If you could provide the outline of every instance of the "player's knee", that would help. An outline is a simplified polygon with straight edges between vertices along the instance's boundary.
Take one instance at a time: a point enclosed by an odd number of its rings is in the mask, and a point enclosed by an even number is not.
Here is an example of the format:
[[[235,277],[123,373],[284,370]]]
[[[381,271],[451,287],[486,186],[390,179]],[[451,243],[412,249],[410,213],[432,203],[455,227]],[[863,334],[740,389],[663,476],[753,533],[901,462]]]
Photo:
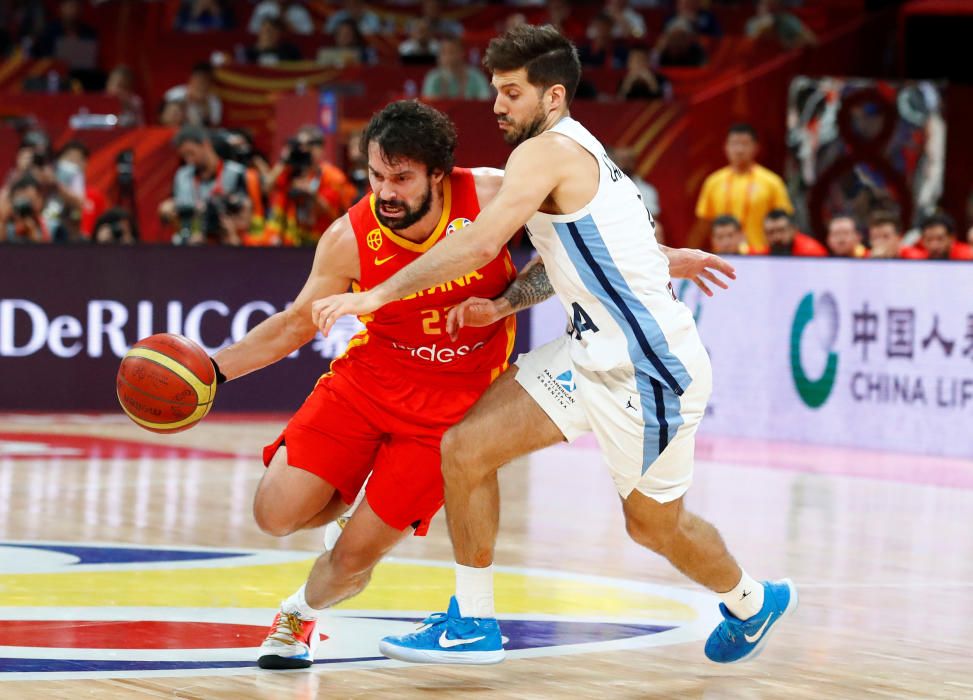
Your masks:
[[[482,478],[490,465],[479,455],[477,447],[482,441],[473,439],[466,435],[460,424],[446,431],[441,442],[441,461],[444,480],[451,481]]]
[[[664,554],[671,544],[676,533],[671,524],[664,520],[656,522],[648,521],[628,516],[625,521],[627,533],[635,542],[657,553]]]
[[[288,513],[279,508],[273,508],[258,494],[254,501],[253,510],[254,519],[259,528],[266,534],[276,537],[284,537],[300,529],[300,524],[294,522],[293,517]]]

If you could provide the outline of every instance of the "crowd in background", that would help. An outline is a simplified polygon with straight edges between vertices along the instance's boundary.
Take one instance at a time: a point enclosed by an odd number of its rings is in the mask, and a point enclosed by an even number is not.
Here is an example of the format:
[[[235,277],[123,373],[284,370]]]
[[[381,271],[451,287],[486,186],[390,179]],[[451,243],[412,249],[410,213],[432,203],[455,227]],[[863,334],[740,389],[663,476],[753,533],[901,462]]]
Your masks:
[[[445,14],[442,0],[401,0],[411,19],[397,23],[384,19],[360,0],[346,0],[322,22],[299,0],[182,0],[173,28],[188,33],[246,27],[252,40],[225,57],[204,50],[184,82],[167,89],[156,114],[147,115],[132,69],[122,64],[103,74],[97,64],[99,33],[82,21],[82,0],[57,0],[50,15],[39,2],[11,0],[0,4],[0,56],[18,49],[33,57],[56,56],[69,72],[30,77],[24,89],[104,91],[120,101],[119,126],[158,123],[176,130],[174,143],[182,163],[173,180],[172,194],[158,209],[176,244],[310,245],[367,190],[367,171],[353,136],[337,164],[327,161],[323,132],[310,125],[293,134],[276,158],[257,152],[247,132],[225,128],[223,105],[214,87],[214,59],[265,65],[308,59],[339,63],[376,64],[375,37],[398,42],[398,59],[405,65],[429,65],[421,85],[405,86],[405,94],[432,99],[492,99],[493,90],[480,64],[479,50],[464,45],[465,26]],[[579,99],[670,100],[673,92],[665,69],[704,66],[724,33],[712,5],[748,5],[754,10],[744,29],[747,37],[789,49],[815,45],[817,37],[791,10],[801,0],[604,0],[584,21],[569,0],[514,0],[497,32],[526,21],[525,12],[542,10],[541,21],[552,23],[575,41],[585,70],[616,70],[619,79],[613,94],[605,94],[583,77],[578,92]],[[841,215],[828,222],[826,231],[798,231],[790,198],[781,177],[756,163],[758,136],[747,124],[731,128],[726,144],[728,164],[705,180],[695,214],[709,228],[711,249],[724,254],[972,259],[973,251],[951,218],[942,212],[923,212],[914,227],[902,222],[894,203],[882,203],[864,221]],[[82,143],[71,142],[54,152],[46,135],[36,127],[25,132],[15,162],[0,187],[0,241],[130,243],[138,239],[130,164],[120,155],[117,183],[112,192],[100,192],[84,179],[88,151]],[[663,218],[656,190],[634,172],[637,153],[621,147],[611,155],[636,184],[663,240]],[[641,7],[669,8],[660,32],[650,37]],[[317,56],[303,55],[300,38],[321,37]]]

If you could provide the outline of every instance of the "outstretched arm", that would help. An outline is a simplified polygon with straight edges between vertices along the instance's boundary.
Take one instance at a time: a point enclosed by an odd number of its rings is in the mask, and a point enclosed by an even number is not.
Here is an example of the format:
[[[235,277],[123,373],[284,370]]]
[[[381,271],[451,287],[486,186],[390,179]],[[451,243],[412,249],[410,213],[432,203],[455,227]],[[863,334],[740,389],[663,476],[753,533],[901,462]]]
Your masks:
[[[512,314],[544,301],[553,295],[554,291],[548,278],[543,260],[536,256],[523,267],[517,277],[500,296],[493,299],[472,297],[450,309],[447,317],[446,330],[454,341],[460,329],[466,326],[480,327],[492,324]]]
[[[310,341],[318,331],[310,316],[311,304],[316,298],[345,291],[359,275],[359,265],[357,247],[349,219],[346,215],[334,222],[319,240],[309,276],[301,292],[289,307],[269,317],[252,329],[239,341],[217,352],[213,358],[226,379],[234,379],[278,361]]]
[[[543,139],[531,139],[520,145],[513,153],[508,161],[502,186],[494,199],[484,207],[475,221],[460,232],[439,242],[427,252],[382,283],[363,293],[338,295],[316,301],[313,305],[314,322],[326,335],[339,316],[349,314],[368,314],[386,304],[422,290],[458,278],[489,263],[513,235],[542,205],[557,183],[560,174],[557,166],[538,168],[536,163],[552,161]]]

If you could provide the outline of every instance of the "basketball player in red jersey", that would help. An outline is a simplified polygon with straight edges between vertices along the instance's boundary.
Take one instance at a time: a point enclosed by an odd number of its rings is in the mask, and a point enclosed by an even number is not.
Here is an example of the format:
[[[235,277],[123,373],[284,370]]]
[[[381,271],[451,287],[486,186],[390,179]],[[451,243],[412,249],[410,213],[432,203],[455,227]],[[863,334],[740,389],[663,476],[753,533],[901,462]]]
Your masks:
[[[444,331],[449,308],[472,296],[494,298],[505,290],[517,274],[506,249],[488,263],[451,282],[414,294],[362,319],[366,328],[352,339],[344,356],[337,358],[275,442],[264,449],[266,471],[256,491],[253,516],[267,534],[282,536],[332,521],[352,503],[370,473],[365,499],[352,515],[333,549],[317,559],[304,586],[284,602],[260,651],[259,666],[266,668],[309,667],[319,635],[315,622],[321,611],[363,590],[376,563],[408,533],[422,534],[443,501],[439,445],[443,432],[457,421],[506,367],[516,331],[513,317],[487,327],[466,329],[454,339]],[[364,290],[376,285],[473,220],[499,189],[503,173],[492,169],[469,170],[452,166],[456,135],[448,118],[432,108],[410,100],[391,104],[374,116],[363,134],[362,147],[367,150],[371,192],[328,229],[319,241],[309,278],[292,306],[257,325],[241,341],[215,354],[214,361],[225,379],[234,379],[279,360],[311,340],[317,332],[310,314],[312,300],[354,288]]]

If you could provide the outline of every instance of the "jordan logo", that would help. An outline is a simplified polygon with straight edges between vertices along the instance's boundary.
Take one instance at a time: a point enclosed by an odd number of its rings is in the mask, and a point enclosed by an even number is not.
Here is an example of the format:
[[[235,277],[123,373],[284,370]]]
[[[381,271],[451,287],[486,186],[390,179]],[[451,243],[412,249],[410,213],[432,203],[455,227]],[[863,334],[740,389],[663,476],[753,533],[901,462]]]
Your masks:
[[[627,409],[631,408],[634,412],[638,412],[638,409],[632,404],[631,400],[632,396],[629,396],[628,398],[627,405],[624,407]]]
[[[745,599],[751,592],[749,591],[744,591],[741,597],[741,600]]]

